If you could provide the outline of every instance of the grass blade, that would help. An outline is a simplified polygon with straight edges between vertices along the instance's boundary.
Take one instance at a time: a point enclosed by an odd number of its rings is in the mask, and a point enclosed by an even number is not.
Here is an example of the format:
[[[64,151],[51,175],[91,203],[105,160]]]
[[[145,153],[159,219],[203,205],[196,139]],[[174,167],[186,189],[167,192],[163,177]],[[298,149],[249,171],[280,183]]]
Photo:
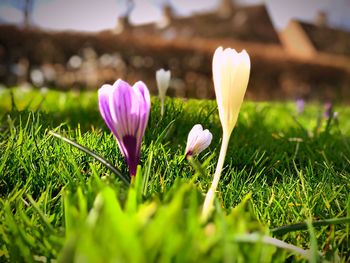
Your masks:
[[[89,155],[94,158],[105,166],[112,172],[115,174],[128,186],[130,185],[130,177],[126,176],[115,167],[108,161],[99,155],[95,153],[87,148],[63,136],[52,131],[49,131],[49,134],[53,135],[53,136],[62,140],[75,147]]]
[[[257,233],[252,233],[248,234],[244,234],[236,235],[233,239],[232,241],[234,242],[255,243],[260,242],[267,245],[271,245],[281,249],[287,250],[291,252],[304,257],[305,258],[310,259],[310,255],[312,251],[303,249],[294,245],[290,244],[278,239],[269,236],[263,235],[261,235]],[[317,257],[322,256],[320,252],[316,250],[315,253]]]
[[[308,226],[306,222],[301,222],[303,223],[298,223],[279,227],[271,229],[271,233],[275,235],[282,235],[291,232],[302,230],[307,230]],[[343,217],[341,218],[336,218],[321,220],[312,222],[312,226],[315,227],[331,225],[338,224],[349,224],[350,222],[350,217]]]

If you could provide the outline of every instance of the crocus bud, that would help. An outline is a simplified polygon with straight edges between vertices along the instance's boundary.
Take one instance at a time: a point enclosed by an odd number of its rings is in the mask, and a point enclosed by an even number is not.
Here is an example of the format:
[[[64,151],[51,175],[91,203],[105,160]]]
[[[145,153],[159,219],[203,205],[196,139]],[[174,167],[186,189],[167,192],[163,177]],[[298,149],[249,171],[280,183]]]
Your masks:
[[[223,128],[223,132],[230,135],[236,123],[240,109],[247,87],[250,71],[250,60],[249,56],[245,50],[239,53],[235,50],[230,48],[223,49],[222,47],[218,47],[214,53],[212,66],[214,86],[219,113],[220,120]]]
[[[116,137],[119,148],[126,160],[131,177],[136,174],[137,166],[140,160],[140,154],[141,144],[148,121],[150,109],[150,94],[145,84],[141,81],[136,82],[132,87],[126,82],[120,79],[119,79],[112,85],[105,84],[98,90],[99,110],[106,124]]]
[[[214,176],[211,186],[208,191],[205,199],[202,211],[202,220],[206,222],[213,208],[213,204],[216,190],[218,185],[226,154],[230,136],[237,120],[240,109],[246,90],[249,78],[250,70],[250,60],[249,56],[245,50],[239,53],[237,53],[234,49],[228,48],[224,50],[221,46],[215,50],[212,67],[214,85],[218,107],[219,115],[223,130],[223,137],[219,157]]]
[[[169,86],[171,75],[171,74],[170,70],[166,71],[163,69],[161,69],[156,72],[156,78],[159,95],[159,96],[161,103],[161,114],[163,117],[164,109],[164,102],[166,93]]]
[[[186,157],[199,154],[201,152],[209,146],[212,140],[212,135],[208,129],[204,130],[203,131],[202,125],[198,124],[196,124],[190,131],[188,136],[186,149],[185,153]]]

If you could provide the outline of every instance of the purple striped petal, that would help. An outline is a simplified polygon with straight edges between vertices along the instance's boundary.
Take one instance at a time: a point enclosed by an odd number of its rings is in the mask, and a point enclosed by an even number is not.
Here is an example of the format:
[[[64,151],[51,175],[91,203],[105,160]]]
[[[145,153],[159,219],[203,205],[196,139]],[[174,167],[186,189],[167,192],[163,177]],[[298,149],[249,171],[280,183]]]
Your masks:
[[[129,84],[119,79],[115,82],[113,86],[114,88],[112,93],[109,98],[109,103],[111,112],[111,116],[116,126],[117,132],[119,135],[123,135],[127,134],[129,129],[128,124],[128,117],[131,106],[132,95],[130,93],[131,88]]]
[[[98,94],[99,108],[101,115],[109,129],[115,134],[113,135],[117,135],[114,125],[114,123],[111,114],[109,104],[109,97],[113,90],[113,88],[111,85],[105,84],[98,90]]]
[[[138,147],[140,147],[143,136],[148,122],[150,109],[150,95],[148,90],[146,86],[142,81],[139,81],[134,84],[133,88],[135,91],[137,98],[139,102],[139,127],[136,136],[138,139]]]

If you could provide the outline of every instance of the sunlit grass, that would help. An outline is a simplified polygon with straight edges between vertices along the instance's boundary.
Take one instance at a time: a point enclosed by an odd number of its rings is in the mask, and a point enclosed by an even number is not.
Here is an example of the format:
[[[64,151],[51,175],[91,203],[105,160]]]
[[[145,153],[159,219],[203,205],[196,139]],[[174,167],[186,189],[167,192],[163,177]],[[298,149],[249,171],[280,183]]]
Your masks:
[[[293,102],[244,102],[237,126],[233,132],[219,188],[216,210],[209,224],[203,226],[199,220],[200,211],[216,165],[221,139],[221,130],[215,101],[166,99],[164,117],[160,117],[160,105],[156,97],[152,98],[151,116],[142,147],[140,179],[130,192],[119,179],[93,158],[49,134],[52,129],[101,155],[126,174],[127,170],[114,138],[105,126],[98,112],[96,92],[64,92],[52,91],[42,94],[38,91],[13,89],[13,106],[9,90],[1,90],[0,98],[0,261],[28,261],[59,258],[62,262],[77,261],[89,257],[93,262],[126,261],[142,262],[163,261],[269,261],[302,260],[302,256],[287,249],[277,249],[275,245],[264,245],[268,240],[255,240],[249,233],[272,236],[268,229],[310,219],[315,220],[350,216],[350,106],[334,105],[339,117],[329,122],[322,118],[322,105],[317,103],[307,105],[305,112],[298,116]],[[313,248],[309,240],[317,240],[317,250],[328,260],[349,260],[349,224],[315,227],[313,237],[308,230],[290,232],[277,238],[304,249]],[[202,169],[195,170],[183,157],[188,133],[196,122],[213,132],[213,143],[197,159],[202,165]]]

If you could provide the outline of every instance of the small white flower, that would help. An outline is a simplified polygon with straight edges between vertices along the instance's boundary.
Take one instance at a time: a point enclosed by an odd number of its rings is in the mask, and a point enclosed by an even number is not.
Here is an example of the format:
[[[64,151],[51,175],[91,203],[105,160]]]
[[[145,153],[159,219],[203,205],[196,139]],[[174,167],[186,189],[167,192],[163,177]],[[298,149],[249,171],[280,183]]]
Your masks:
[[[40,88],[40,93],[43,95],[48,93],[49,89],[45,86],[44,86]]]
[[[161,70],[156,71],[156,78],[159,95],[159,96],[161,103],[161,114],[163,117],[164,109],[164,102],[166,93],[169,86],[171,75],[171,74],[170,70],[166,71],[163,69],[159,69]]]
[[[212,135],[208,129],[203,130],[202,125],[198,124],[194,125],[194,126],[189,133],[187,141],[186,152],[185,150],[186,157],[199,154],[201,152],[209,146],[212,140]]]

